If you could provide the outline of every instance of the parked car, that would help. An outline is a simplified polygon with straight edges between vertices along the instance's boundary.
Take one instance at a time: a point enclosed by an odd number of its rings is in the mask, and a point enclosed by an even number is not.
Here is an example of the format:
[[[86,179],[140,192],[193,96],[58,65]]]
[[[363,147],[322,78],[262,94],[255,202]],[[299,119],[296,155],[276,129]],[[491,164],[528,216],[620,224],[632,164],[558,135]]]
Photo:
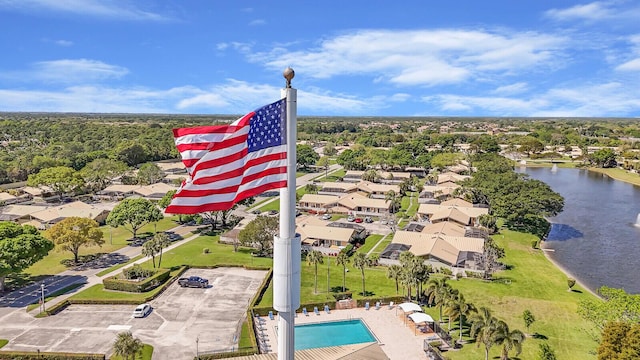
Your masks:
[[[348,216],[347,221],[349,222],[353,222],[355,221],[355,217],[351,216]]]
[[[260,215],[261,213],[261,211],[259,210],[253,210],[252,213],[256,215]]]
[[[365,217],[364,221],[367,223],[373,223],[373,219],[370,217]]]
[[[182,278],[178,279],[178,284],[182,287],[195,287],[204,288],[208,287],[208,280],[200,277],[198,276],[191,276],[187,278]]]
[[[278,210],[270,210],[268,213],[268,215],[272,215],[270,216],[276,215],[278,214]]]
[[[133,313],[133,317],[136,318],[143,318],[149,314],[152,310],[152,307],[147,303],[139,305],[134,309]]]
[[[357,223],[362,223],[363,221],[363,219],[361,218],[355,218],[354,222],[355,221]]]
[[[331,214],[324,214],[322,217],[323,220],[330,220],[332,218]]]

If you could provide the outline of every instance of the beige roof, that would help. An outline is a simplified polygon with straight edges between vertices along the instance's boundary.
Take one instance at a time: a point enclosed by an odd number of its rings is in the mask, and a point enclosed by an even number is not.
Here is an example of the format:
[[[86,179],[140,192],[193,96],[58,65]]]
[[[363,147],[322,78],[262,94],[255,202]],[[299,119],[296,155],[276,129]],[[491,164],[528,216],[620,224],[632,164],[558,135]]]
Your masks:
[[[312,225],[303,224],[303,225],[297,227],[296,232],[300,234],[303,242],[307,239],[331,240],[336,241],[346,242],[350,240],[355,230],[350,228],[344,228],[324,226]]]
[[[390,174],[393,178],[394,179],[408,179],[410,178],[412,174],[408,172],[381,172],[380,174],[382,178],[386,179],[390,178],[389,177]]]
[[[460,251],[468,251],[482,253],[485,240],[477,238],[451,236],[411,232],[405,231],[397,231],[392,239],[392,243],[398,243],[411,246],[409,251],[417,256],[433,256],[452,264],[456,263]]]
[[[0,201],[6,201],[15,200],[17,197],[5,192],[0,192]]]
[[[357,207],[362,207],[382,209],[389,209],[390,203],[383,199],[376,199],[368,198],[359,194],[355,193],[353,194],[345,195],[339,199],[338,203],[343,206],[350,209],[354,209]]]
[[[453,172],[445,172],[447,173],[443,173],[438,176],[438,184],[445,182],[457,182],[466,179],[471,177],[467,175],[460,175]]]
[[[102,192],[108,192],[127,193],[132,192],[136,189],[140,187],[140,185],[130,185],[116,184],[112,184],[105,188]]]
[[[337,203],[339,199],[339,197],[334,195],[326,195],[310,194],[308,193],[303,195],[299,202],[307,202],[309,203],[320,204],[324,206]]]
[[[430,224],[426,225],[421,232],[428,234],[440,234],[450,236],[464,236],[466,232],[464,227],[458,224],[449,221],[439,222],[440,223]]]
[[[363,175],[365,171],[361,171],[349,170],[345,172],[345,177],[360,177]]]
[[[44,186],[36,187],[32,187],[28,186],[21,189],[24,192],[29,194],[33,196],[39,196],[46,192],[46,193],[50,193],[54,190],[47,186],[42,185]]]
[[[468,207],[473,207],[473,204],[469,202],[459,198],[455,198],[448,200],[444,201],[439,205],[448,206]]]
[[[439,183],[438,182],[438,186],[442,188],[456,188],[460,187],[460,185],[452,181],[447,181]]]
[[[171,180],[186,179],[188,176],[189,175],[185,173],[183,174],[171,174],[165,175],[164,179],[167,180]]]
[[[40,222],[36,220],[31,220],[20,224],[23,225],[30,225],[40,230],[44,230],[46,229],[45,225]]]
[[[78,201],[74,202],[55,207],[47,208],[47,209],[29,214],[34,218],[42,222],[47,223],[54,221],[54,220],[72,217],[77,217],[94,219],[106,211],[109,211],[102,206],[96,206]]]
[[[149,196],[155,194],[165,194],[172,190],[177,190],[177,187],[161,182],[162,183],[157,183],[145,186],[139,187],[133,191],[143,196]]]
[[[184,165],[181,161],[177,161],[175,162],[160,162],[154,163],[163,171],[170,171],[175,170],[182,169],[186,171],[186,167]]]
[[[472,207],[467,207],[451,206],[431,204],[420,204],[418,211],[419,214],[427,215],[431,215],[446,209],[455,208],[470,217],[475,218],[483,214],[488,214],[488,208]]]
[[[462,224],[469,225],[471,220],[471,218],[466,214],[462,212],[456,208],[450,208],[444,209],[438,211],[431,215],[430,219],[431,221],[448,220],[453,220],[457,222]]]
[[[357,186],[353,183],[343,182],[327,182],[319,184],[319,186],[322,190],[326,191],[329,189],[341,189],[345,191],[349,191],[356,190]]]
[[[29,215],[36,212],[44,210],[48,207],[44,206],[32,205],[9,205],[4,207],[3,207],[1,212],[4,214],[9,214],[13,215],[24,216]]]
[[[399,194],[400,190],[399,185],[394,185],[380,184],[364,181],[357,184],[357,188],[368,193],[374,193],[372,192],[381,193],[386,193],[391,190]]]

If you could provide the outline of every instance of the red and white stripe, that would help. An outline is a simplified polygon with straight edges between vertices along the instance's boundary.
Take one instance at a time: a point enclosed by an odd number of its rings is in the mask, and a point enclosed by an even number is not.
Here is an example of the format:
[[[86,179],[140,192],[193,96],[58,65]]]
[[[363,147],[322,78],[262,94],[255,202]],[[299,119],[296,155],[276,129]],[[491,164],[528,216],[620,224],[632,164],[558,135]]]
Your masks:
[[[228,210],[237,202],[266,191],[287,186],[286,145],[272,147],[249,153],[247,145],[249,122],[254,113],[251,112],[230,125],[178,129],[174,130],[175,142],[191,178],[185,182],[175,195],[165,212],[177,214],[194,214],[209,211]]]

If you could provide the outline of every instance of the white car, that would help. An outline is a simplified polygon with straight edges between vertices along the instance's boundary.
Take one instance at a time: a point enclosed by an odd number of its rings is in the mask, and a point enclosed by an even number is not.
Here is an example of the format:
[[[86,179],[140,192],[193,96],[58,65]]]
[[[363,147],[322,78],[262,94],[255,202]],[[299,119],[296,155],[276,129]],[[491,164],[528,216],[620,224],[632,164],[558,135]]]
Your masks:
[[[133,313],[133,317],[136,318],[142,318],[146,316],[151,312],[152,308],[149,304],[146,303],[144,304],[139,305],[134,309]]]
[[[323,220],[329,220],[333,217],[329,214],[324,214],[322,217]]]

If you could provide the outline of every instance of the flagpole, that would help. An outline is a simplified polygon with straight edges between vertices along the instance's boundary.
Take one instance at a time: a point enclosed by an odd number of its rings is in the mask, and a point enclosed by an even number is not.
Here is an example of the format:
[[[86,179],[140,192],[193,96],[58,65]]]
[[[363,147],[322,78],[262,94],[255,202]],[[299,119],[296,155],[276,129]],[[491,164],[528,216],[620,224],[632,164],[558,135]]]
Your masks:
[[[286,68],[283,74],[286,80],[286,88],[282,89],[281,94],[286,100],[286,138],[287,160],[287,187],[280,189],[280,225],[279,236],[274,236],[273,301],[274,309],[278,311],[278,360],[294,360],[294,325],[295,311],[300,307],[300,279],[301,257],[301,236],[295,233],[296,179],[297,161],[296,156],[297,124],[297,90],[291,87],[291,81],[294,76],[294,69]]]

